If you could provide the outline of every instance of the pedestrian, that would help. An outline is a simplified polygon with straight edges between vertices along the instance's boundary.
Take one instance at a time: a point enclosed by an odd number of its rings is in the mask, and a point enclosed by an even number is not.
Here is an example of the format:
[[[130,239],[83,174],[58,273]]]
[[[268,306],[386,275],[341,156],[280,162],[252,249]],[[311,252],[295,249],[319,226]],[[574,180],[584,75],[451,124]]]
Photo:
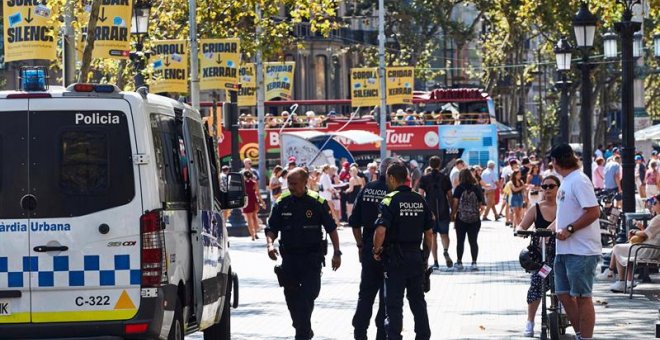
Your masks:
[[[509,205],[512,211],[512,227],[514,228],[519,225],[522,219],[522,215],[524,204],[525,189],[525,185],[521,178],[522,178],[521,170],[514,170],[507,185],[510,187],[511,193],[509,196]]]
[[[542,178],[540,175],[540,170],[538,165],[532,163],[528,174],[526,183],[527,183],[526,191],[528,192],[527,202],[529,208],[542,199],[540,192],[540,186],[542,183]]]
[[[350,173],[350,177],[348,181],[349,185],[345,192],[347,198],[346,201],[346,207],[347,221],[352,213],[353,205],[356,199],[359,192],[364,186],[363,180],[358,176],[359,170],[357,167],[351,167],[349,171]]]
[[[463,159],[458,158],[455,162],[455,163],[451,171],[449,177],[454,191],[456,188],[459,184],[459,175],[460,171],[466,168],[466,165]]]
[[[659,192],[658,190],[660,182],[660,177],[658,171],[658,161],[651,160],[649,164],[649,169],[646,173],[645,178],[646,191],[647,195],[652,197],[656,196]]]
[[[354,329],[354,336],[356,340],[362,340],[367,339],[367,331],[371,317],[374,301],[377,294],[379,295],[379,307],[375,321],[377,329],[376,340],[382,340],[386,339],[384,330],[385,308],[381,288],[383,287],[384,271],[383,265],[375,260],[372,253],[373,245],[373,238],[376,227],[375,223],[378,216],[378,206],[388,192],[386,177],[382,175],[378,181],[369,182],[359,192],[354,202],[354,206],[349,218],[349,224],[352,228],[358,251],[361,267],[361,272],[357,306],[352,322]],[[390,165],[400,160],[388,157],[383,160],[380,165],[380,173],[385,174],[387,169]]]
[[[533,224],[535,229],[545,229],[549,228],[556,218],[556,198],[560,181],[557,177],[551,175],[544,178],[540,188],[543,192],[543,199],[532,206],[527,210],[523,219],[517,230],[528,230]],[[545,293],[541,289],[543,278],[537,273],[532,273],[531,278],[530,287],[527,294],[527,321],[524,333],[525,337],[533,337],[535,316],[541,300]],[[554,260],[555,252],[555,241],[554,236],[546,239],[548,240],[541,239],[540,242],[546,242],[546,262],[551,264]],[[550,288],[549,275],[545,283],[546,290]],[[540,254],[541,249],[540,244],[535,244]]]
[[[285,169],[283,169],[280,173],[278,180],[280,184],[282,192],[288,189],[287,187],[288,185],[287,178],[289,170]]]
[[[478,257],[478,235],[481,225],[480,212],[480,208],[484,201],[483,193],[469,169],[462,169],[459,175],[459,185],[454,191],[452,205],[452,219],[455,224],[455,228],[457,236],[457,260],[455,266],[457,270],[462,271],[464,268],[462,262],[466,234],[470,245],[472,261],[470,271],[478,271],[477,261]]]
[[[451,216],[450,207],[452,200],[452,188],[451,183],[448,177],[440,171],[441,161],[438,156],[432,156],[429,161],[431,172],[425,175],[420,179],[419,192],[425,199],[434,216],[433,237],[433,244],[431,250],[434,262],[433,267],[434,270],[439,269],[437,236],[439,233],[443,248],[443,254],[447,268],[453,267],[453,262],[448,252],[450,243],[449,234],[449,228]]]
[[[366,181],[369,182],[378,180],[379,176],[378,171],[378,166],[376,162],[375,161],[367,165],[367,169],[364,173],[366,178]]]
[[[311,168],[309,172],[309,176],[307,185],[308,189],[317,192],[319,192],[319,184],[320,174],[318,170],[314,168]]]
[[[621,182],[621,174],[622,174],[620,162],[621,160],[619,155],[615,154],[611,159],[607,161],[604,172],[604,188],[607,193],[614,194],[614,198],[617,202],[617,206],[620,206],[622,197],[621,196],[622,191]]]
[[[260,196],[258,186],[253,174],[251,171],[244,171],[245,185],[245,190],[247,198],[247,203],[243,210],[247,224],[249,234],[253,241],[259,238],[257,234],[259,225],[257,214],[261,205],[263,204],[262,200]]]
[[[408,173],[407,168],[402,164],[395,163],[389,166],[386,171],[388,189],[392,191],[386,195],[379,207],[379,215],[376,222],[377,226],[374,237],[373,255],[375,260],[383,262],[385,269],[384,297],[386,308],[386,320],[385,325],[388,340],[400,340],[403,326],[403,297],[405,291],[414,318],[416,339],[421,340],[430,339],[431,333],[423,287],[429,252],[432,245],[432,238],[433,216],[424,199],[405,185]],[[420,248],[423,239],[426,251],[424,253]]]
[[[558,201],[556,226],[557,234],[556,256],[554,264],[555,280],[555,290],[579,339],[591,339],[595,322],[595,313],[592,298],[592,289],[595,270],[602,252],[599,219],[600,213],[599,206],[590,180],[580,169],[580,164],[571,147],[567,144],[562,144],[555,147],[551,152],[551,157],[556,169],[564,177],[557,195]]]
[[[306,189],[308,174],[301,168],[294,168],[287,177],[288,185],[288,191],[282,193],[271,212],[266,230],[268,256],[275,262],[280,252],[282,257],[282,262],[277,279],[284,290],[285,299],[296,331],[295,339],[305,340],[313,338],[314,333],[311,327],[311,318],[315,300],[319,295],[321,284],[321,266],[325,262],[324,257],[327,250],[327,240],[323,240],[322,231],[323,228],[331,240],[334,251],[332,258],[332,269],[337,270],[341,264],[341,254],[337,226],[330,213],[328,202],[315,192]],[[274,246],[274,242],[281,234],[278,251]]]
[[[260,178],[259,171],[258,173],[257,169],[252,168],[252,160],[249,158],[245,158],[243,161],[244,165],[243,172],[249,171],[252,172],[253,175],[257,183],[259,182]]]
[[[283,170],[281,166],[277,164],[273,169],[269,183],[268,187],[270,191],[271,197],[271,202],[274,203],[278,199],[282,192],[282,186],[279,180],[280,175]]]
[[[220,190],[225,193],[227,192],[228,188],[228,177],[230,169],[231,168],[227,165],[223,165],[221,169],[222,171],[220,177]],[[225,221],[227,221],[230,213],[231,213],[231,209],[223,209],[222,212],[224,220]]]
[[[419,187],[419,182],[422,176],[422,174],[417,161],[413,159],[409,163],[410,167],[410,171],[411,187],[413,191],[417,191]]]
[[[597,165],[593,168],[592,173],[592,182],[595,189],[600,189],[600,190],[604,189],[604,180],[605,162],[604,158],[600,157],[597,157],[595,161]]]
[[[499,178],[495,169],[495,162],[491,160],[487,164],[487,168],[483,172],[481,176],[482,180],[484,183],[484,193],[485,197],[486,205],[482,219],[484,221],[489,221],[488,217],[488,213],[492,210],[494,216],[494,220],[497,221],[499,220],[499,215],[497,212],[496,207],[497,201],[495,200],[496,192],[498,188]]]
[[[635,183],[637,190],[641,198],[646,198],[646,189],[644,181],[645,179],[645,174],[647,170],[646,166],[643,156],[639,154],[635,156],[635,164],[634,173]]]

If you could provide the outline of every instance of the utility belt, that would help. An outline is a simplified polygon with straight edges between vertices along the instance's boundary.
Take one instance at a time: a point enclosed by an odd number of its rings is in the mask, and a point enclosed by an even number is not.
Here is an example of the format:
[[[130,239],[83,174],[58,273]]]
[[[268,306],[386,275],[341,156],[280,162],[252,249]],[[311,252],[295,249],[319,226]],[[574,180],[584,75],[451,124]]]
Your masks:
[[[325,239],[315,245],[297,246],[292,246],[280,245],[279,250],[282,255],[303,255],[310,254],[319,253],[325,256],[327,254],[328,244]]]

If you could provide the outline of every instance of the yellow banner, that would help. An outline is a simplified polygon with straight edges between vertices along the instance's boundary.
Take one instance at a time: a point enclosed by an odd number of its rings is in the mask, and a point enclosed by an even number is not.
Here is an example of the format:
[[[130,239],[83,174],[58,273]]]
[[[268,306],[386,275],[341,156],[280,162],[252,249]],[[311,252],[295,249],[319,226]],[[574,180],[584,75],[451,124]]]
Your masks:
[[[95,31],[95,39],[92,57],[101,59],[106,58],[128,59],[130,51],[130,37],[133,0],[104,0],[100,9],[99,17]],[[86,32],[86,27],[83,27],[83,32]],[[84,46],[84,40],[82,45]]]
[[[53,26],[48,23],[52,15],[52,9],[40,1],[10,0],[3,0],[4,46],[5,62],[36,59],[54,60],[56,57],[56,45],[55,38],[59,34],[53,31]]]
[[[268,63],[264,63],[265,81],[265,100],[268,101],[277,98],[284,100],[291,100],[292,98],[293,83],[295,66],[295,62],[286,62],[282,63],[278,62],[270,62]]]
[[[256,106],[256,80],[255,65],[252,63],[241,65],[239,73],[241,87],[238,93],[238,106]]]
[[[240,51],[240,39],[236,38],[228,39],[200,39],[200,65],[201,69],[200,86],[200,90],[217,90],[224,89],[228,90],[237,88],[239,83],[239,69],[241,56]]]
[[[388,67],[386,70],[386,88],[387,94],[386,101],[387,105],[400,104],[412,104],[414,83],[414,67]]]
[[[380,105],[379,84],[378,69],[374,67],[375,68],[351,68],[351,99],[352,107],[370,107]]]
[[[165,92],[169,92],[188,93],[188,47],[187,40],[162,40],[160,41],[153,41],[152,46],[153,54],[149,62],[153,68],[155,77],[150,84],[150,92],[156,93]]]

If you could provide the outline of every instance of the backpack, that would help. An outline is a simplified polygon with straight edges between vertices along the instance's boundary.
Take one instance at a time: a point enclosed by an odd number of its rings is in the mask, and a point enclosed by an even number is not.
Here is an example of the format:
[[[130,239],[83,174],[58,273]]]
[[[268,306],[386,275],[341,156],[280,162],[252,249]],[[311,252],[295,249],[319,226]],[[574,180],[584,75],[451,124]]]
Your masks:
[[[466,223],[477,223],[480,219],[480,206],[478,198],[474,188],[466,188],[461,195],[459,200],[458,211],[458,218],[462,221]]]

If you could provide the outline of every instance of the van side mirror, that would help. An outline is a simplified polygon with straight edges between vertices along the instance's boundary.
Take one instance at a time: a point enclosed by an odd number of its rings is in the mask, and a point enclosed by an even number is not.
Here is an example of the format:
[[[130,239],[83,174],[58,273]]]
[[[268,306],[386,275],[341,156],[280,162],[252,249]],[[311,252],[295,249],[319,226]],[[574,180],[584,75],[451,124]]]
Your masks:
[[[222,205],[223,209],[229,209],[242,208],[245,204],[245,186],[243,174],[239,173],[229,173],[227,176],[227,192],[224,196],[224,201]]]

